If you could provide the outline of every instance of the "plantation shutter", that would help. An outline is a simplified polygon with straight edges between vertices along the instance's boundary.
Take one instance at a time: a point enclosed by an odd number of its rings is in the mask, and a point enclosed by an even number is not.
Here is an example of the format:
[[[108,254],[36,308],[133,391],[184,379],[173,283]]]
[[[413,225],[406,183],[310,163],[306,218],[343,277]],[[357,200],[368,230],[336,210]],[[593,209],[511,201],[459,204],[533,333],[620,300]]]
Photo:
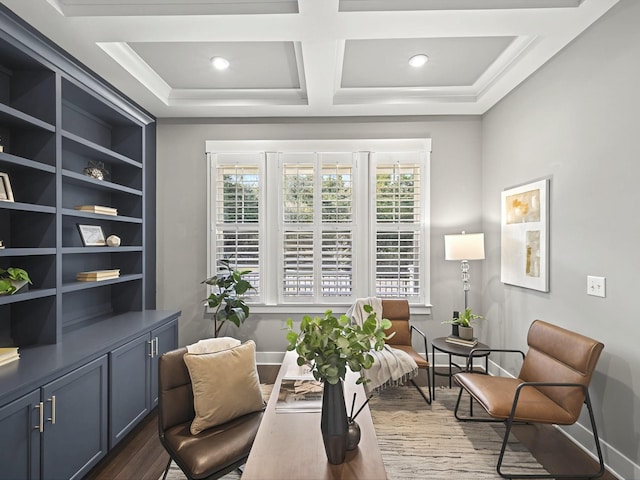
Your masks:
[[[421,283],[421,227],[422,209],[421,164],[415,154],[377,154],[376,158],[375,173],[375,207],[374,218],[375,240],[375,292],[378,297],[416,297],[420,295]]]
[[[215,183],[215,256],[216,263],[221,259],[230,259],[231,265],[241,270],[252,271],[245,277],[257,290],[249,294],[258,296],[260,291],[259,259],[260,255],[260,225],[261,213],[260,192],[262,175],[259,162],[262,156],[254,154],[219,154],[216,162]]]

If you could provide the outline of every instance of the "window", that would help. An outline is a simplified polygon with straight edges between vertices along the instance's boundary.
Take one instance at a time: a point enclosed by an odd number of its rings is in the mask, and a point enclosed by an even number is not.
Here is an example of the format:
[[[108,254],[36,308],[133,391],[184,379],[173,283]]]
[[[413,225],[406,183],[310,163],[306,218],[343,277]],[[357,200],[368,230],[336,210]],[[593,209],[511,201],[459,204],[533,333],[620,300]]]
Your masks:
[[[369,141],[248,142],[206,142],[210,166],[209,191],[210,244],[209,267],[212,276],[219,258],[227,258],[240,268],[252,271],[249,279],[256,288],[252,302],[265,305],[334,305],[351,304],[355,298],[369,296],[408,298],[414,304],[427,305],[429,301],[428,268],[428,182],[430,142],[426,140],[375,140]],[[370,148],[363,150],[361,142]]]

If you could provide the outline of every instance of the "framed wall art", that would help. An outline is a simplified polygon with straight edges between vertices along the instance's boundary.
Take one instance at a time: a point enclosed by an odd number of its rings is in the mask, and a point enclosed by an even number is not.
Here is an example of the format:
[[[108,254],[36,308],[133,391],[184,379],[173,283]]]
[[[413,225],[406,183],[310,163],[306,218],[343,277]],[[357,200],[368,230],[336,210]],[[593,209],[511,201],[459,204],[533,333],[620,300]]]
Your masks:
[[[84,246],[106,246],[106,240],[101,226],[97,225],[87,225],[77,224],[77,227]]]
[[[0,201],[14,202],[14,198],[9,178],[8,174],[0,172]]]
[[[501,197],[501,282],[544,292],[549,292],[549,179],[546,178],[504,190]]]

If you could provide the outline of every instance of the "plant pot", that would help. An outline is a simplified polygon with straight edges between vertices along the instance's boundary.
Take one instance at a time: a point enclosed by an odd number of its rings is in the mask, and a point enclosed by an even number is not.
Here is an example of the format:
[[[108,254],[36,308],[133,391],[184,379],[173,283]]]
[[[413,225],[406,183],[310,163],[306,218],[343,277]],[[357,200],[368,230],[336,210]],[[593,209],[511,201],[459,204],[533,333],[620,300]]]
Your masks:
[[[0,293],[0,295],[11,295],[15,294],[19,292],[24,292],[28,290],[28,282],[25,280],[9,280],[11,284],[15,287],[15,289],[12,293],[4,292]]]
[[[321,429],[325,450],[329,463],[336,465],[343,463],[346,455],[348,435],[348,422],[344,397],[343,383],[340,381],[336,384],[331,384],[325,381],[323,391],[323,399],[321,417]]]
[[[470,340],[474,339],[473,338],[473,327],[469,327],[459,326],[459,337],[463,339]]]

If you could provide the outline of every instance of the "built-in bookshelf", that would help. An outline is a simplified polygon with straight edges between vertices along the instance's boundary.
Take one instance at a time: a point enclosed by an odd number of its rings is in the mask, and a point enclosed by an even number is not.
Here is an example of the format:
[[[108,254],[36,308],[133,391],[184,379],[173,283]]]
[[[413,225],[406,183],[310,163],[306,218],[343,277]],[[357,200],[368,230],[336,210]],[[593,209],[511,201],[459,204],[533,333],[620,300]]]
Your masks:
[[[18,267],[27,271],[33,284],[12,294],[0,295],[0,347],[17,347],[20,357],[0,366],[0,431],[12,433],[0,439],[0,478],[81,478],[157,404],[157,365],[160,354],[177,347],[179,311],[154,311],[155,252],[154,233],[154,168],[155,120],[0,4],[0,183],[0,268]],[[78,273],[98,270],[113,272],[94,276]],[[106,242],[109,235],[116,235],[120,242]]]
[[[0,45],[0,172],[7,174],[14,197],[14,202],[0,201],[0,237],[5,247],[0,252],[0,267],[20,267],[28,271],[33,282],[28,291],[0,297],[0,326],[21,347],[59,342],[66,332],[112,314],[144,310],[145,238],[145,193],[144,189],[146,126],[154,120],[145,113],[130,107],[124,110],[96,92],[95,85],[85,83],[6,37]],[[105,236],[114,235],[120,237],[120,246],[84,247],[78,232],[77,224],[100,226]],[[77,271],[120,268],[122,274],[116,279],[92,282],[77,282]],[[117,216],[75,210],[77,205],[99,205],[117,209]],[[106,174],[100,179],[87,175],[84,170],[91,165],[100,165]]]

